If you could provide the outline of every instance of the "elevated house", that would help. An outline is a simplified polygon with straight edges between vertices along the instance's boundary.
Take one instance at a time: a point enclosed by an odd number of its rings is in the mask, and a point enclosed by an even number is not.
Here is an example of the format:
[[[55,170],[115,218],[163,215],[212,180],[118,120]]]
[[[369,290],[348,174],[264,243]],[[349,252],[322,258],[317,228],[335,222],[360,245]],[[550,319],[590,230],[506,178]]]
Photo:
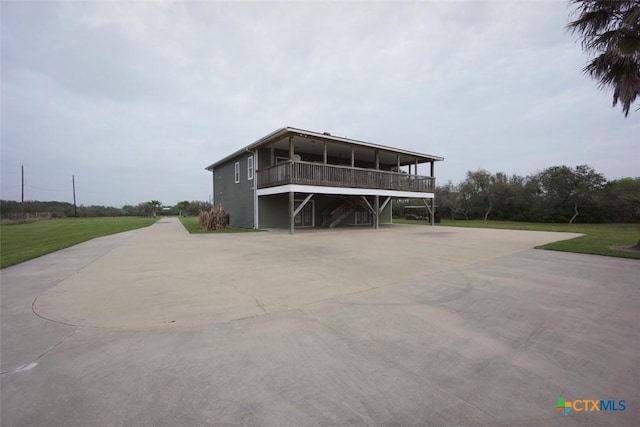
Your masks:
[[[419,199],[432,213],[435,187],[434,163],[445,159],[440,157],[316,132],[287,127],[275,131],[207,167],[212,173],[213,199],[214,205],[222,205],[229,215],[230,226],[260,228],[287,228],[292,232],[299,227],[331,227],[351,225],[368,225],[376,228],[381,224],[392,223],[391,202],[392,198]]]

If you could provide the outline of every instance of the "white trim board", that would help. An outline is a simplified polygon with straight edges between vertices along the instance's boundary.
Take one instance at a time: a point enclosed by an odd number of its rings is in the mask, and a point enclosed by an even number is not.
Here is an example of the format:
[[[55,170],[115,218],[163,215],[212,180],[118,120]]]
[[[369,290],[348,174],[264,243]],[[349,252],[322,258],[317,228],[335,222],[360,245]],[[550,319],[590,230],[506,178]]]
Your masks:
[[[386,196],[401,198],[425,198],[429,199],[434,198],[434,193],[401,191],[378,189],[355,188],[345,187],[336,187],[291,184],[259,189],[257,189],[257,196],[263,196],[293,192],[304,193],[329,194],[343,195]]]

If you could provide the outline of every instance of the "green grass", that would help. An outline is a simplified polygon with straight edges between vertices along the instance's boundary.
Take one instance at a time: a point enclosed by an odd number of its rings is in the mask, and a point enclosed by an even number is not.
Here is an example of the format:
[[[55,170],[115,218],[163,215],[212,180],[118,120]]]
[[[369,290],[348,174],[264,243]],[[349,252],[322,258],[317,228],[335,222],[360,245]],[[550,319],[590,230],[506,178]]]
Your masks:
[[[206,231],[200,230],[198,217],[181,217],[180,220],[183,225],[189,233],[196,234],[238,233],[250,232],[263,231],[259,230],[247,228],[233,227],[228,227],[224,229],[216,230],[212,230]]]
[[[148,226],[156,222],[158,218],[146,218],[125,217],[121,218],[73,218],[44,220],[20,224],[6,224],[0,225],[0,269],[29,260],[94,238]]]
[[[640,259],[640,253],[611,249],[610,246],[632,246],[640,240],[640,224],[579,224],[535,223],[500,221],[489,221],[485,222],[481,220],[442,220],[441,226],[501,229],[563,232],[581,233],[586,235],[576,238],[555,242],[537,247],[541,249],[590,254]],[[426,224],[425,221],[406,220],[394,217],[394,223],[413,224]]]

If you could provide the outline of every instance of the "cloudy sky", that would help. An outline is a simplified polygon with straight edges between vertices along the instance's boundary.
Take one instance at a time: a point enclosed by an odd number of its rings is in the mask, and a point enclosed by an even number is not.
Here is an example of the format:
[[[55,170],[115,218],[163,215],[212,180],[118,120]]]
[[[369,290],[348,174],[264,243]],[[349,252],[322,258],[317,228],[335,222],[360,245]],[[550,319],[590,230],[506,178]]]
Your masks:
[[[566,1],[458,1],[349,3],[91,2],[1,2],[1,199],[20,200],[20,165],[25,165],[26,199],[72,201],[71,175],[75,175],[78,203],[120,206],[156,199],[170,205],[182,200],[207,200],[211,194],[210,176],[203,167],[279,128],[293,126],[446,157],[435,169],[439,182],[460,182],[467,170],[481,168],[525,175],[550,166],[588,164],[609,178],[640,175],[640,112],[632,111],[626,120],[619,108],[611,108],[611,93],[598,90],[595,83],[580,72],[587,59],[575,36],[565,31],[571,9]]]

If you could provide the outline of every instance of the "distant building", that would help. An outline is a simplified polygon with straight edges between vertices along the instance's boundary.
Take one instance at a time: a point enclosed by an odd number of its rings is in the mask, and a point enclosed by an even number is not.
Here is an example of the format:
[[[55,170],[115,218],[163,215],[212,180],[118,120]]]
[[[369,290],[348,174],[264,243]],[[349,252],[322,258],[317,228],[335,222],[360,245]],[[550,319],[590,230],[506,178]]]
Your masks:
[[[222,205],[229,215],[230,225],[251,228],[288,228],[292,234],[297,227],[332,227],[350,225],[369,225],[377,228],[379,224],[392,223],[391,202],[392,198],[421,199],[429,211],[433,208],[435,184],[434,163],[445,159],[440,157],[310,131],[287,127],[276,131],[210,165],[205,169],[212,172],[213,205]],[[418,165],[425,166],[425,175],[418,175]]]

